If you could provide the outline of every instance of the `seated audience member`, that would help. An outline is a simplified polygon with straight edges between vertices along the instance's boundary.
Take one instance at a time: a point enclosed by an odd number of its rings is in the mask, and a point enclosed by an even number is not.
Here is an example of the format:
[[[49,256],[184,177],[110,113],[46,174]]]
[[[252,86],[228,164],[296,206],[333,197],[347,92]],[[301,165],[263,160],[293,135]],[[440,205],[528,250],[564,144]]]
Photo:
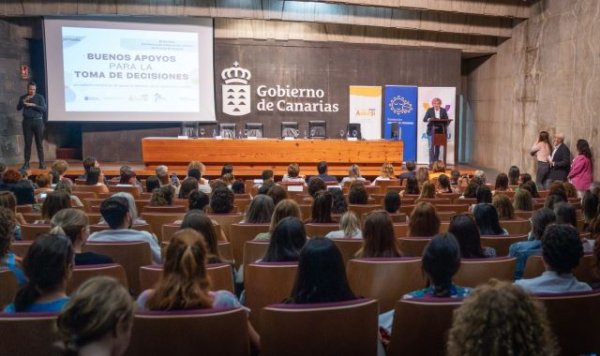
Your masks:
[[[287,169],[287,175],[283,175],[282,182],[287,183],[305,183],[305,179],[304,177],[299,175],[300,171],[299,165],[296,163],[290,163]]]
[[[562,190],[560,192],[564,194],[556,194],[552,193],[547,196],[544,202],[544,207],[548,208],[553,210],[555,206],[561,203],[566,203],[567,201],[566,196]]]
[[[479,185],[474,181],[470,181],[465,188],[462,195],[458,198],[461,199],[472,199],[476,198],[476,194],[479,187]]]
[[[328,191],[323,190],[316,193],[314,200],[312,204],[312,214],[311,218],[309,222],[314,223],[335,223],[331,215],[331,210],[333,202],[332,194]]]
[[[146,231],[130,229],[133,222],[128,203],[126,198],[113,196],[101,202],[100,211],[103,218],[111,229],[95,232],[89,236],[88,241],[107,242],[127,242],[140,241],[148,243],[152,253],[153,259],[156,264],[161,262],[160,246],[155,236]]]
[[[447,355],[451,356],[474,355],[559,355],[559,350],[544,309],[540,303],[527,295],[522,289],[508,282],[493,279],[473,290],[458,309],[454,311],[453,323],[448,335]]]
[[[490,189],[490,188],[485,185],[480,185],[477,189],[475,199],[476,197],[476,204],[485,203],[491,204],[492,202],[492,193]]]
[[[209,206],[209,197],[208,195],[201,191],[194,191],[189,195],[188,200],[189,201],[188,210],[198,210],[205,211],[206,207]]]
[[[303,304],[327,303],[348,301],[356,299],[348,283],[345,267],[341,253],[332,240],[320,237],[317,237],[309,240],[301,251],[298,266],[298,270],[294,286],[292,290],[291,296],[287,299],[286,303]]]
[[[155,176],[149,176],[146,180],[146,192],[152,193],[154,190],[160,187],[160,180]]]
[[[241,307],[240,303],[233,294],[226,290],[210,291],[210,282],[207,275],[207,249],[203,237],[197,232],[191,229],[183,229],[173,235],[166,250],[162,276],[154,287],[141,293],[136,302],[137,306],[143,310],[169,311],[217,308],[232,308]],[[258,335],[250,323],[248,323],[251,344],[258,346],[259,342]]]
[[[57,173],[57,177],[56,177],[58,181],[62,181],[69,185],[73,185],[73,181],[69,178],[64,176],[66,172],[69,168],[69,167],[68,163],[64,160],[56,160],[52,165],[51,167],[51,171]]]
[[[405,189],[399,194],[403,197],[407,195],[420,195],[420,191],[418,182],[416,177],[408,177],[406,181],[406,185]]]
[[[582,201],[582,210],[583,214],[584,222],[583,232],[589,232],[589,227],[592,221],[599,215],[599,211],[600,201],[599,197],[588,190],[583,194]]]
[[[135,304],[128,292],[118,281],[109,277],[96,277],[84,282],[74,293],[58,317],[56,325],[61,337],[63,350],[80,355],[110,355],[119,356],[124,354],[129,344],[133,322],[133,317]]]
[[[471,289],[454,285],[452,280],[454,276],[460,268],[461,261],[460,248],[458,243],[452,234],[437,234],[428,244],[423,252],[422,261],[422,270],[427,280],[427,287],[419,290],[413,291],[404,295],[402,299],[418,299],[434,297],[445,298],[465,298],[470,294]],[[391,334],[394,314],[394,309],[379,315],[379,326]]]
[[[531,177],[529,180],[521,184],[520,189],[521,190],[526,190],[531,194],[532,198],[539,198],[540,196],[538,192],[537,186],[534,181],[531,180]]]
[[[100,167],[99,163],[96,158],[92,156],[87,156],[82,163],[83,165],[84,170],[84,174],[78,177],[77,179],[80,180],[87,180],[87,175],[90,169],[94,167],[98,168]]]
[[[104,193],[109,192],[108,188],[104,182],[105,177],[100,168],[94,167],[92,167],[87,174],[86,185],[89,186],[98,186],[102,189],[99,191]]]
[[[586,283],[581,282],[572,274],[572,270],[578,265],[580,260],[583,255],[583,246],[576,229],[572,226],[565,224],[551,224],[546,229],[542,238],[542,254],[546,271],[536,278],[516,280],[515,284],[519,286],[529,293],[562,293],[586,291],[591,290],[591,287]]]
[[[23,178],[21,174],[17,170],[11,169],[7,169],[3,176],[3,180],[0,184],[0,191],[8,191],[12,192],[15,196],[17,205],[26,205],[35,203],[34,191],[34,187],[32,183],[28,180]]]
[[[63,192],[69,195],[71,202],[71,206],[74,207],[84,207],[84,205],[78,197],[72,193],[72,186],[74,185],[66,183],[63,179],[63,181],[59,181],[56,185],[54,191],[57,192]]]
[[[48,193],[53,191],[53,188],[51,186],[52,181],[52,177],[50,174],[44,173],[40,173],[42,174],[37,175],[35,183],[36,183],[37,189],[34,191],[36,202],[39,202],[43,200],[40,194],[43,194],[43,197],[45,197],[44,193]]]
[[[473,209],[473,214],[479,228],[481,235],[489,236],[496,235],[508,236],[509,235],[508,231],[500,226],[498,214],[496,210],[492,204],[482,203],[480,204],[476,204]]]
[[[121,197],[126,199],[128,204],[129,210],[132,220],[132,225],[144,225],[148,223],[139,216],[139,215],[133,195],[127,192],[118,192],[111,195],[113,197]],[[99,224],[107,224],[102,217]]]
[[[394,234],[393,224],[389,214],[381,210],[369,212],[364,222],[362,232],[363,244],[360,250],[356,253],[356,257],[363,258],[402,257],[402,253],[399,249]]]
[[[233,192],[227,188],[223,187],[220,187],[213,190],[210,201],[210,207],[213,214],[229,214],[233,212],[234,208],[234,201],[235,197]]]
[[[332,214],[343,214],[348,211],[348,205],[345,197],[342,190],[340,189],[331,189],[330,191],[333,197]]]
[[[244,219],[242,222],[248,224],[262,224],[269,223],[271,219],[274,209],[274,204],[272,198],[266,195],[258,195],[253,198],[248,207],[246,211]]]
[[[398,179],[402,182],[410,177],[416,177],[416,173],[415,171],[416,167],[416,163],[413,161],[408,161],[407,160],[406,165],[407,172],[405,172],[401,173],[398,177]]]
[[[314,178],[318,178],[322,180],[322,181],[326,183],[331,182],[337,183],[337,178],[333,176],[328,175],[328,167],[327,162],[323,161],[322,161],[317,164],[317,169],[318,175],[311,177],[308,182],[309,185]]]
[[[506,195],[502,194],[498,194],[492,199],[492,204],[496,210],[498,215],[499,220],[503,221],[504,220],[521,220],[516,217],[514,212],[514,208],[510,200]]]
[[[366,180],[365,178],[361,176],[359,165],[353,164],[349,167],[348,176],[343,178],[341,182],[342,185],[347,182],[351,182],[358,181],[365,182]]]
[[[149,206],[172,206],[173,200],[174,190],[169,186],[162,186],[154,190],[150,199]]]
[[[341,230],[331,231],[327,233],[325,237],[330,238],[345,238],[362,239],[362,233],[359,220],[354,212],[348,211],[342,215],[339,226]]]
[[[399,194],[395,191],[388,191],[384,197],[384,210],[390,214],[397,214],[401,206],[401,199]]]
[[[509,187],[509,181],[508,177],[505,173],[500,173],[496,178],[495,186],[494,188],[494,192],[492,193],[496,194],[498,192],[512,191]]]
[[[167,166],[165,165],[160,165],[155,168],[156,177],[158,178],[161,187],[163,186],[167,186],[171,185],[175,187],[179,186],[179,180],[176,175],[172,181],[169,177],[169,171]]]
[[[533,200],[531,194],[528,190],[523,189],[519,189],[515,194],[513,200],[513,204],[514,210],[521,211],[533,211],[534,207]]]
[[[230,189],[231,189],[234,182],[235,183],[237,181],[233,175],[228,173],[224,175],[219,179]]]
[[[9,210],[12,211],[15,217],[14,236],[15,240],[21,240],[21,224],[27,224],[22,213],[16,211],[16,199],[13,193],[9,191],[0,191],[0,206]]]
[[[257,234],[254,240],[259,241],[268,241],[270,238],[272,233],[279,222],[283,219],[287,217],[294,217],[301,220],[302,216],[300,208],[298,204],[294,200],[290,199],[285,199],[280,202],[276,205],[272,215],[269,230],[268,232],[264,232]]]
[[[429,181],[429,171],[427,167],[420,167],[417,171],[416,177],[420,187],[421,186],[422,186],[424,182]]]
[[[20,259],[15,254],[11,252],[11,244],[13,240],[16,223],[16,218],[14,212],[4,207],[0,207],[0,269],[7,269],[13,273],[19,286],[22,286],[27,282],[23,271],[21,267]]]
[[[439,233],[441,223],[434,206],[427,202],[418,202],[412,212],[409,219],[409,225],[408,236],[415,237],[432,237]]]
[[[534,212],[531,221],[531,231],[529,232],[528,241],[517,242],[510,245],[509,252],[509,256],[516,257],[517,261],[514,278],[516,280],[521,279],[526,265],[527,258],[532,255],[537,255],[541,254],[541,239],[547,226],[556,221],[555,213],[551,210],[546,208],[542,208]]]
[[[437,193],[442,194],[449,194],[454,192],[450,180],[447,175],[443,174],[441,174],[438,178],[437,185],[438,185],[437,189]]]
[[[275,183],[271,181],[268,181],[258,187],[257,191],[257,195],[267,195],[270,189],[272,188],[276,185]]]
[[[450,176],[450,180],[451,186],[452,186],[454,191],[458,191],[460,190],[459,188],[461,177],[460,171],[456,170],[452,170]]]
[[[474,219],[470,215],[464,214],[460,214],[453,217],[450,222],[448,232],[455,236],[459,244],[462,258],[477,258],[496,257],[496,250],[490,247],[482,247],[481,242],[479,229]]]
[[[509,185],[515,186],[519,185],[520,171],[519,167],[512,165],[509,169],[507,177],[508,177],[509,181]]]
[[[42,221],[37,221],[37,223],[49,222],[56,213],[63,209],[71,208],[71,200],[68,194],[63,192],[53,192],[48,194],[42,205],[41,210],[41,215]]]
[[[556,224],[568,224],[572,226],[577,229],[577,211],[574,206],[568,203],[559,203],[554,206],[554,211],[556,218]]]
[[[187,169],[188,177],[193,177],[197,179],[199,183],[198,190],[199,190],[207,194],[211,194],[211,188],[208,180],[203,178],[203,175],[206,169],[204,164],[198,161],[191,161],[188,165]]]
[[[232,164],[225,164],[222,168],[221,173],[221,177],[225,176],[227,174],[234,175],[234,168]]]
[[[245,194],[245,185],[243,181],[239,180],[235,180],[231,185],[231,189],[234,194]]]
[[[225,260],[220,254],[218,246],[219,237],[217,235],[213,221],[204,212],[197,210],[191,210],[186,213],[181,224],[181,229],[191,228],[199,233],[203,236],[207,250],[207,263],[211,264],[218,263],[229,263],[229,261]]]
[[[350,185],[348,196],[348,203],[355,205],[364,205],[368,204],[369,195],[363,183],[361,182],[355,182]]]
[[[70,239],[74,254],[74,262],[76,266],[82,265],[105,264],[113,263],[112,258],[93,252],[82,252],[82,248],[85,244],[90,234],[88,217],[83,211],[71,208],[67,208],[59,211],[52,217],[51,221],[52,229],[49,233],[56,235],[64,235]]]
[[[120,174],[117,186],[133,186],[137,188],[138,192],[142,193],[143,189],[141,184],[138,180],[135,171],[131,167],[127,166],[123,166],[120,170]]]
[[[484,171],[482,170],[476,170],[474,173],[474,178],[479,178],[481,181],[481,185],[485,185],[486,181],[486,176]]]
[[[374,179],[372,185],[376,185],[378,181],[384,181],[395,180],[396,178],[393,165],[391,163],[385,162],[383,164],[381,168],[380,175]]]
[[[67,302],[66,285],[71,273],[73,262],[73,250],[69,239],[60,235],[41,234],[31,245],[23,261],[23,269],[28,282],[18,290],[13,303],[7,306],[3,311],[8,313],[23,312],[59,312]]]
[[[273,170],[269,169],[266,169],[261,172],[261,178],[263,183],[268,182],[274,182],[274,174]]]
[[[429,181],[425,181],[427,182],[424,182],[421,190],[421,195],[420,193],[419,199],[423,198],[427,199],[431,199],[435,198],[436,194],[435,186],[431,183]]]
[[[272,198],[274,205],[276,205],[281,201],[288,198],[287,191],[281,186],[277,184],[275,184],[268,190],[267,195]]]
[[[308,184],[308,192],[310,196],[314,198],[317,192],[324,190],[327,190],[327,186],[325,182],[321,179],[317,177],[312,177],[314,178],[311,178]]]
[[[568,199],[574,198],[578,198],[578,193],[577,189],[572,183],[568,182],[563,182],[563,185],[565,193]]]
[[[260,261],[264,262],[287,262],[298,261],[300,253],[307,240],[304,224],[298,218],[292,217],[285,217],[277,225],[271,235],[269,246],[265,254]]]
[[[199,186],[197,178],[189,177],[185,179],[184,179],[180,187],[178,197],[180,199],[188,199],[190,194],[193,192],[198,190],[198,186]]]

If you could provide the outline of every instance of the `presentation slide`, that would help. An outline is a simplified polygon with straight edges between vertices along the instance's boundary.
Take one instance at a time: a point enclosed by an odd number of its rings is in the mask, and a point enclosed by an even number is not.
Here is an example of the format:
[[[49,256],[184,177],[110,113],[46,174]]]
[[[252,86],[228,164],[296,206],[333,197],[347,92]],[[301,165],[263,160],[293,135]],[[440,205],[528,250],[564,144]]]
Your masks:
[[[177,24],[56,19],[45,19],[44,24],[48,93],[49,121],[123,121],[128,122],[215,121],[213,58],[213,32],[211,19],[194,19],[194,24]]]

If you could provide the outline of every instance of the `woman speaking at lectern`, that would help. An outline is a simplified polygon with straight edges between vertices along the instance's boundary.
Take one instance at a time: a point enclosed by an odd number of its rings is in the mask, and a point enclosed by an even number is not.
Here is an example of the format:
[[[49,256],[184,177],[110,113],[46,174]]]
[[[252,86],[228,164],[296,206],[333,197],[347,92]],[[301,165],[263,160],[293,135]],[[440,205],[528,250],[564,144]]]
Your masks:
[[[424,117],[423,121],[428,123],[427,126],[427,132],[429,144],[429,166],[431,167],[434,161],[439,160],[440,150],[440,146],[434,146],[433,141],[434,133],[444,133],[447,123],[436,123],[429,121],[435,119],[443,119],[448,120],[449,118],[446,109],[441,107],[442,103],[441,98],[433,98],[432,101],[432,107],[428,109]]]

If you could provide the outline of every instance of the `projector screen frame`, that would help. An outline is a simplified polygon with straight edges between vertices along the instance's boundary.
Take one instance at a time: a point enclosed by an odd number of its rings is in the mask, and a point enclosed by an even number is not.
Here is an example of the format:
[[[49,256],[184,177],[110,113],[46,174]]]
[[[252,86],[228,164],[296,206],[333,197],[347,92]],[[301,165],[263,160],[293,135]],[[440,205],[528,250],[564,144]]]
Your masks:
[[[47,117],[49,122],[78,123],[105,123],[109,124],[130,123],[174,123],[193,122],[207,124],[217,124],[216,111],[215,58],[214,18],[206,17],[183,18],[179,17],[153,16],[128,16],[42,16],[44,67],[45,73],[44,78],[47,90],[46,97],[48,104],[48,110]],[[87,118],[83,119],[67,119],[63,118],[57,119],[57,115],[65,114],[65,107],[60,113],[54,113],[55,100],[53,96],[50,84],[50,72],[48,66],[47,20],[87,22],[95,23],[100,22],[122,24],[148,25],[150,31],[156,31],[162,26],[172,25],[182,27],[205,26],[210,25],[210,76],[198,75],[202,78],[208,77],[209,84],[204,86],[211,89],[203,92],[201,83],[198,88],[199,108],[198,113],[188,112],[170,113],[117,111],[111,112],[95,112],[94,116],[109,115],[120,118],[104,119]],[[208,109],[208,115],[203,115],[201,107],[202,96],[207,94],[211,96],[204,101],[210,104]],[[78,115],[91,116],[89,112],[68,112],[67,115],[74,116]],[[61,83],[64,84],[64,68],[60,68]],[[197,39],[199,43],[198,52],[200,57],[201,48],[200,44],[200,34]],[[58,50],[62,61],[62,44]],[[60,95],[64,106],[64,89]],[[166,118],[169,116],[178,116],[174,119]],[[199,57],[198,68],[202,62]],[[61,60],[60,66],[65,65]],[[81,27],[86,26],[82,23]]]

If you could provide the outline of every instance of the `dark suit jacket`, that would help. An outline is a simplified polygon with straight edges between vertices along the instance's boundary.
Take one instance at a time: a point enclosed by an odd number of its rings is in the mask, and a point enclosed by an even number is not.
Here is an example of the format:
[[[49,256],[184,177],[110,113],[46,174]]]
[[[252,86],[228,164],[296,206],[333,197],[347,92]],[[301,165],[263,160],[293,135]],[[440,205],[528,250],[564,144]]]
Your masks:
[[[432,127],[435,126],[435,127],[436,133],[443,133],[444,126],[448,126],[446,125],[436,123],[435,125],[431,122],[429,122],[428,121],[428,119],[435,119],[435,112],[433,107],[432,107],[427,110],[422,122],[428,122],[427,127],[427,134],[430,135],[432,134]],[[440,119],[449,119],[447,112],[444,108],[440,108]]]
[[[549,179],[552,181],[556,180],[561,181],[566,181],[567,177],[569,173],[571,164],[571,160],[570,151],[568,147],[563,143],[558,148],[552,159],[554,165],[551,169],[549,176]]]

